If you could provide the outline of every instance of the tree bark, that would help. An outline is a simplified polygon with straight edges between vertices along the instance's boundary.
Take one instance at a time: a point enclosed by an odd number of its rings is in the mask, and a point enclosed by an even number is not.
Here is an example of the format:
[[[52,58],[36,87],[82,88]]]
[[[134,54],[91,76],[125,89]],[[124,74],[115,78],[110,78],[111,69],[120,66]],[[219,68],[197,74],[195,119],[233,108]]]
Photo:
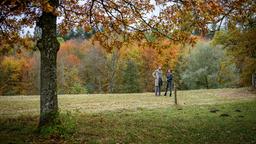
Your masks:
[[[174,87],[174,101],[176,105],[178,104],[177,97],[177,89],[175,84]]]
[[[205,80],[206,88],[209,89],[209,85],[207,76],[205,76]]]
[[[253,73],[252,76],[252,84],[253,88],[256,88],[256,73]]]
[[[56,22],[57,16],[50,12],[43,12],[41,16],[37,25],[41,28],[42,32],[41,38],[37,43],[37,47],[39,48],[41,56],[40,82],[40,118],[39,127],[40,127],[51,124],[51,123],[55,122],[55,117],[56,119],[58,111],[57,90],[57,77],[56,72],[57,74],[56,65],[57,53],[59,49],[59,43],[57,40],[57,34],[56,29],[57,25]],[[56,8],[58,5],[58,0],[49,0],[49,2],[52,6]]]

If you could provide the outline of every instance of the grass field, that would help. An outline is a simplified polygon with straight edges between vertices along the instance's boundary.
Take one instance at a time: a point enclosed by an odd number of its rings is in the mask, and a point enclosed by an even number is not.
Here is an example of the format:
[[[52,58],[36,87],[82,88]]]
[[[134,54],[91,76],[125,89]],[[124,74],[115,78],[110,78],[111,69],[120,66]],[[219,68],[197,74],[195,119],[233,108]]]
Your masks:
[[[43,137],[34,133],[37,126],[39,111],[39,96],[18,96],[0,97],[0,143],[217,143],[229,144],[238,143],[256,143],[256,93],[247,89],[249,88],[242,88],[238,89],[222,89],[200,90],[178,91],[178,106],[174,105],[173,97],[155,97],[152,93],[132,94],[102,94],[80,95],[59,95],[59,103],[62,114],[69,110],[75,119],[76,127],[75,132],[64,138],[55,136]]]

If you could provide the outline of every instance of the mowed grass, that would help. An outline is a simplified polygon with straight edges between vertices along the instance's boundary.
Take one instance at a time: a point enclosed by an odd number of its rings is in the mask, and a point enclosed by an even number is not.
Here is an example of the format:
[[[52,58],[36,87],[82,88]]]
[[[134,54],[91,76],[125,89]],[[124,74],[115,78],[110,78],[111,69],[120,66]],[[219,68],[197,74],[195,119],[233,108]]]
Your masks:
[[[26,96],[0,97],[0,111],[1,116],[0,121],[0,143],[217,143],[231,143],[256,143],[256,93],[247,89],[249,88],[241,88],[239,89],[223,89],[201,90],[178,91],[178,106],[174,106],[173,97],[155,97],[152,93],[134,94],[107,94],[79,95],[63,95],[59,96],[59,103],[62,114],[66,111],[71,111],[75,117],[77,125],[76,132],[68,137],[63,138],[57,137],[42,137],[34,132],[37,126],[39,110],[39,96]]]
[[[131,94],[90,94],[68,95],[58,95],[59,106],[62,111],[78,111],[87,113],[91,113],[108,111],[112,111],[145,109],[166,108],[174,106],[174,96],[171,97],[167,96],[156,97],[153,93],[133,93]],[[196,105],[202,105],[215,104],[246,101],[249,101],[256,98],[256,94],[252,92],[247,88],[240,88],[238,89],[220,89],[198,90],[178,91],[177,94],[178,100],[178,104],[183,106]],[[39,96],[0,96],[0,113],[1,117],[7,116],[8,117],[14,117],[27,114],[32,115],[39,115]],[[162,91],[162,95],[164,94]]]

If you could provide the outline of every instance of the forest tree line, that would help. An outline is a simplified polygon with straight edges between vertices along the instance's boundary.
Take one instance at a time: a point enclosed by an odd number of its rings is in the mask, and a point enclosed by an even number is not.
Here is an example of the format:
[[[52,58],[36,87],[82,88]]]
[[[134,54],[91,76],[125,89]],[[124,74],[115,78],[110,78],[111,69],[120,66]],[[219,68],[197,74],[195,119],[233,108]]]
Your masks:
[[[255,51],[255,42],[252,40],[255,35],[255,30],[251,29],[244,31],[236,29],[230,32],[224,30],[216,33],[214,38],[211,40],[197,36],[197,44],[191,45],[170,43],[167,39],[159,39],[151,35],[144,39],[140,40],[135,39],[125,43],[121,43],[118,47],[113,44],[111,48],[108,48],[95,38],[93,32],[89,33],[83,32],[81,29],[73,30],[64,37],[59,37],[59,41],[61,45],[58,55],[57,63],[58,89],[59,94],[99,93],[125,93],[146,92],[153,91],[154,87],[152,73],[159,64],[163,66],[164,73],[167,68],[171,68],[173,72],[175,84],[180,89],[216,88],[229,87],[237,87],[250,85],[250,76],[256,70]],[[34,42],[27,37],[22,40],[23,44],[14,44],[11,49],[9,44],[2,45],[1,53],[0,74],[0,95],[16,95],[39,94],[39,78],[40,58],[39,52],[35,49]]]

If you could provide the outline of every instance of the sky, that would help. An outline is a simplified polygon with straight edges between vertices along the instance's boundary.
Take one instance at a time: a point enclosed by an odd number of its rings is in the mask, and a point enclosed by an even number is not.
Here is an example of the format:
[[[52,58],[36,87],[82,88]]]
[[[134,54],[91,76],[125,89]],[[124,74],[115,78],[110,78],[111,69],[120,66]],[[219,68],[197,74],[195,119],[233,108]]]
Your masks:
[[[29,33],[30,35],[34,35],[35,23],[33,27],[26,27],[22,28],[21,32],[20,30],[20,35],[23,36],[24,36]],[[158,16],[160,11],[161,11],[161,6],[156,6],[154,11],[151,13],[149,13],[145,16],[149,19],[154,16]],[[63,17],[58,17],[57,22],[58,23],[60,23],[63,19]],[[156,5],[156,4],[155,0],[150,0],[151,3],[155,5]],[[80,1],[80,3],[82,3],[85,1]]]

